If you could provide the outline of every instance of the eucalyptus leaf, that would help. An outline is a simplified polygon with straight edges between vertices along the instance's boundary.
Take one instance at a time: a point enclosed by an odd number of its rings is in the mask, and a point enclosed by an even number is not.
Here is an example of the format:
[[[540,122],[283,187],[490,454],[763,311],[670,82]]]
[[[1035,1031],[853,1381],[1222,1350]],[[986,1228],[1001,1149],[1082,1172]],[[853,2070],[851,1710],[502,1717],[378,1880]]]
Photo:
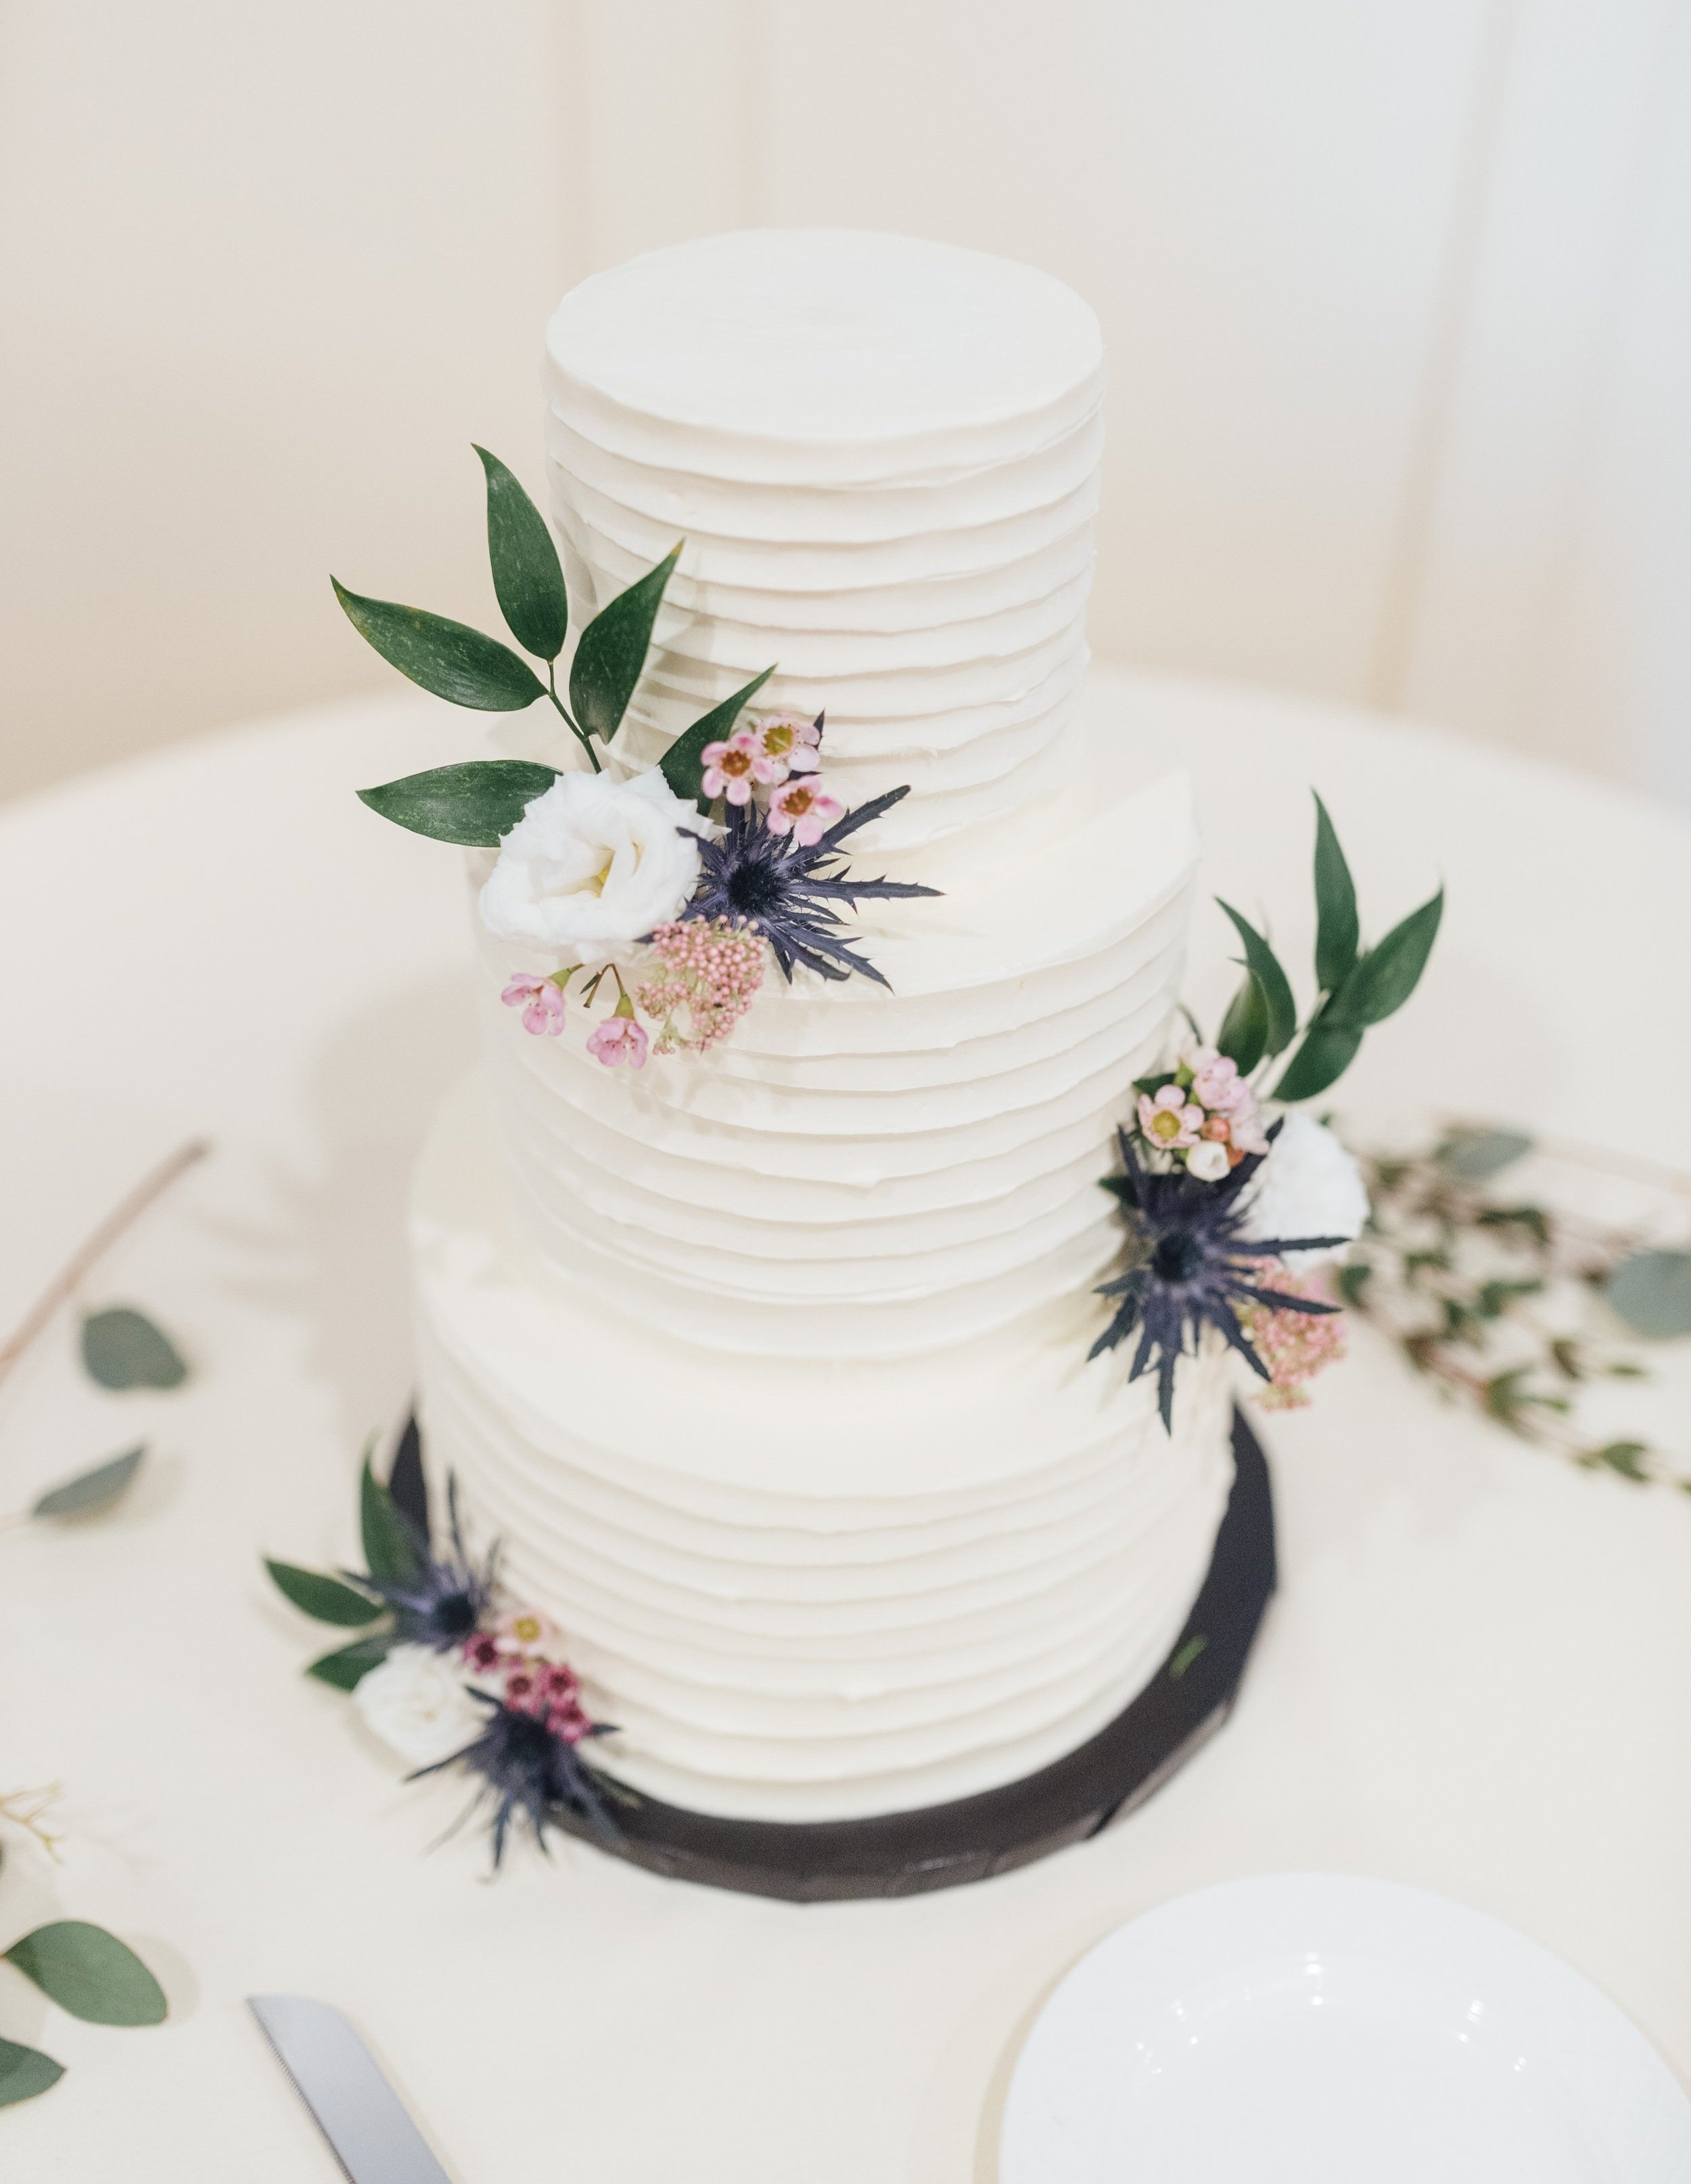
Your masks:
[[[82,1361],[90,1376],[105,1389],[120,1391],[137,1387],[170,1390],[187,1378],[188,1367],[169,1338],[148,1317],[131,1307],[119,1306],[89,1315],[83,1321],[81,1342]]]
[[[420,1540],[427,1541],[432,1536],[428,1487],[421,1461],[420,1431],[414,1415],[409,1418],[399,1440],[389,1468],[388,1490],[393,1504]]]
[[[1669,1340],[1691,1334],[1691,1252],[1660,1250],[1639,1253],[1624,1261],[1611,1272],[1603,1287],[1603,1293],[1610,1307],[1638,1334],[1650,1340]]]
[[[15,2104],[36,2097],[51,2088],[64,2074],[64,2067],[42,2051],[0,2037],[0,2108]]]
[[[367,1454],[361,1474],[360,1504],[362,1540],[367,1568],[371,1576],[386,1580],[406,1581],[417,1576],[422,1566],[421,1545],[386,1489],[375,1476]]]
[[[1432,1157],[1448,1173],[1463,1182],[1482,1183],[1533,1150],[1532,1137],[1515,1130],[1498,1129],[1461,1129],[1451,1131],[1436,1149]]]
[[[399,604],[366,598],[350,592],[332,577],[335,593],[349,620],[377,651],[407,677],[433,694],[465,707],[494,711],[521,710],[544,694],[544,687],[527,663],[500,642],[456,621]]]
[[[29,1513],[33,1518],[62,1519],[90,1515],[114,1503],[130,1488],[146,1455],[146,1444],[142,1444],[87,1471],[74,1476],[39,1496]]]
[[[1600,1462],[1633,1483],[1648,1483],[1649,1476],[1644,1462],[1649,1452],[1647,1443],[1621,1440],[1597,1448],[1591,1453],[1593,1463]]]
[[[679,543],[662,561],[607,604],[583,629],[571,668],[569,686],[572,710],[582,729],[608,744],[617,732],[642,672],[663,592],[682,551]]]
[[[514,760],[488,760],[446,766],[360,792],[360,800],[393,822],[432,839],[472,847],[497,848],[501,837],[519,822],[528,803],[544,793],[558,777],[556,770],[539,763]]]
[[[1360,1028],[1379,1024],[1398,1011],[1409,999],[1425,968],[1442,919],[1443,889],[1404,919],[1375,947],[1360,958],[1332,1000],[1334,1017]]]
[[[567,597],[558,554],[547,523],[515,476],[498,458],[477,445],[474,448],[486,475],[488,552],[495,593],[507,627],[527,651],[550,661],[556,659],[567,636]]]
[[[1289,981],[1270,944],[1239,912],[1219,897],[1219,905],[1232,922],[1244,946],[1246,966],[1261,988],[1267,1011],[1268,1026],[1264,1052],[1270,1056],[1279,1054],[1291,1042],[1297,1028],[1297,1009]]]
[[[358,1640],[311,1663],[305,1674],[342,1691],[351,1692],[369,1671],[382,1663],[395,1642],[393,1633],[382,1633]]]
[[[86,2021],[120,2026],[141,2026],[162,2023],[167,2013],[166,1997],[155,1978],[138,1957],[112,1934],[84,1920],[56,1921],[32,1930],[5,1952],[5,1958],[67,2013]]]
[[[1231,1004],[1217,1035],[1216,1045],[1219,1053],[1233,1060],[1241,1075],[1248,1075],[1263,1058],[1268,1039],[1269,1019],[1267,1003],[1258,980],[1249,972]]]
[[[730,736],[741,710],[776,671],[773,664],[677,737],[661,761],[661,771],[672,791],[678,798],[695,800],[701,810],[707,809],[710,800],[702,793],[702,754],[706,745]]]
[[[1318,983],[1323,992],[1335,992],[1348,976],[1357,959],[1359,930],[1356,896],[1352,875],[1329,815],[1320,794],[1315,794],[1316,837],[1314,861],[1314,881],[1317,915],[1315,965]]]
[[[292,1604],[315,1620],[341,1627],[359,1628],[372,1623],[385,1612],[383,1607],[337,1578],[268,1558],[264,1565],[276,1585]]]
[[[1362,1044],[1362,1031],[1332,1021],[1324,1013],[1316,1017],[1275,1086],[1272,1097],[1289,1103],[1309,1099],[1329,1089],[1349,1067]]]

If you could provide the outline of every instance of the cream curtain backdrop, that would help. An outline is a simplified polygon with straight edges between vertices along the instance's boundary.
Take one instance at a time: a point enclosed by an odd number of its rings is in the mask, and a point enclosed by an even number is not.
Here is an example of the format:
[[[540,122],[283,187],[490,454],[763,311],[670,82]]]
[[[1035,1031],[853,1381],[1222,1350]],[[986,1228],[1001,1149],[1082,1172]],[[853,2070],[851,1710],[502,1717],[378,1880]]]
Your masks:
[[[325,573],[476,619],[489,613],[469,439],[482,438],[537,480],[539,326],[570,281],[642,248],[734,224],[829,221],[894,226],[1027,257],[1071,281],[1101,312],[1113,382],[1093,641],[1105,657],[1264,681],[1412,712],[1691,800],[1691,9],[1660,0],[165,0],[140,11],[105,0],[6,0],[0,139],[7,577],[0,590],[8,698],[0,791],[14,790],[200,727],[379,682],[384,674],[332,608]]]

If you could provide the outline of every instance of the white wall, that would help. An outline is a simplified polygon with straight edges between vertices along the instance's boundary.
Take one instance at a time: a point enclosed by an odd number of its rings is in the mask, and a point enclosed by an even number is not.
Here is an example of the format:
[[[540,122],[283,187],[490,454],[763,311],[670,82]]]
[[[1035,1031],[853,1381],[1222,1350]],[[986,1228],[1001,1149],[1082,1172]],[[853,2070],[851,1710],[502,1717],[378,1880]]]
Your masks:
[[[0,215],[13,361],[0,412],[23,442],[0,520],[20,568],[1,591],[10,699],[0,783],[42,777],[134,744],[380,677],[326,601],[323,570],[471,616],[484,611],[472,435],[534,475],[538,326],[567,279],[655,243],[745,221],[842,221],[905,227],[1030,257],[1074,281],[1104,319],[1114,375],[1094,640],[1103,654],[1261,679],[1417,712],[1691,797],[1691,9],[1666,0],[357,0],[359,4],[11,0]]]

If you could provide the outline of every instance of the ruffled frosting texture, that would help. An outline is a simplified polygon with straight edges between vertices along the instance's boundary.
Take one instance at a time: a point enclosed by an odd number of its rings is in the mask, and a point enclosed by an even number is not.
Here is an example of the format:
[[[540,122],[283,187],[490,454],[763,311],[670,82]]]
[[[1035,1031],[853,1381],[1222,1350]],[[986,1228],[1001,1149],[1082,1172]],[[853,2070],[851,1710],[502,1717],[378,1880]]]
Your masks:
[[[639,259],[566,298],[548,332],[548,440],[554,508],[576,600],[601,604],[686,535],[646,684],[620,740],[632,761],[652,760],[697,713],[777,658],[771,704],[826,715],[825,773],[849,803],[907,782],[912,791],[852,863],[941,889],[940,899],[863,904],[858,937],[891,988],[777,973],[721,1048],[611,1072],[585,1054],[578,1022],[557,1039],[530,1038],[498,995],[511,973],[553,965],[480,928],[485,1080],[448,1108],[420,1178],[415,1212],[424,1425],[483,1532],[504,1536],[512,1580],[566,1630],[596,1711],[620,1726],[613,1763],[635,1786],[695,1809],[800,1820],[900,1809],[969,1793],[1030,1772],[1101,1729],[1158,1669],[1201,1584],[1231,1476],[1227,1362],[1209,1353],[1185,1368],[1172,1437],[1119,1357],[1085,1362],[1121,1231],[1101,1179],[1136,1077],[1158,1056],[1179,989],[1195,853],[1188,788],[1085,718],[1084,618],[1100,439],[1101,348],[1091,313],[1058,282],[1002,261],[892,237],[777,232],[721,237]]]

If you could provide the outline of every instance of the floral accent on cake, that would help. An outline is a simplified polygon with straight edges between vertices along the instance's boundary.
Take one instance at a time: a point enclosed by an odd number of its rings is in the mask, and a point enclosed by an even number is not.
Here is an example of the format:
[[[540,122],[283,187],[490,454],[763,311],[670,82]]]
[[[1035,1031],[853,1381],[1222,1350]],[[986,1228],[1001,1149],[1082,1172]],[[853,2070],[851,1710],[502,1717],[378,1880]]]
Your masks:
[[[1268,937],[1219,897],[1242,947],[1243,979],[1211,1045],[1195,1034],[1162,1069],[1136,1081],[1131,1117],[1117,1133],[1125,1173],[1104,1180],[1120,1204],[1127,1234],[1124,1272],[1097,1293],[1119,1301],[1090,1354],[1094,1357],[1139,1332],[1130,1379],[1157,1366],[1160,1413],[1169,1424],[1177,1362],[1209,1327],[1220,1334],[1266,1384],[1263,1400],[1289,1407],[1306,1401],[1305,1383],[1344,1348],[1329,1318],[1339,1309],[1309,1272],[1353,1244],[1369,1219],[1368,1194],[1357,1163],[1323,1123],[1292,1107],[1335,1084],[1359,1050],[1365,1032],[1404,1006],[1422,975],[1442,919],[1442,889],[1369,949],[1363,948],[1353,878],[1325,806],[1315,797],[1316,1000],[1301,1023],[1292,984]],[[1293,1049],[1270,1089],[1263,1084],[1270,1062]]]
[[[840,911],[867,899],[932,895],[938,891],[911,883],[850,880],[838,844],[909,792],[901,786],[852,811],[821,779],[823,716],[745,710],[775,671],[770,666],[679,733],[657,766],[632,767],[611,747],[645,667],[654,628],[681,545],[599,612],[580,633],[569,671],[567,704],[557,688],[557,665],[568,635],[569,604],[561,561],[544,519],[505,465],[477,448],[486,481],[488,548],[496,596],[511,634],[545,666],[545,680],[503,642],[425,611],[354,593],[332,578],[338,601],[361,636],[410,680],[450,702],[487,711],[520,711],[544,699],[580,747],[571,766],[507,758],[447,766],[360,792],[361,800],[393,822],[435,839],[497,853],[478,895],[483,923],[497,939],[552,957],[546,967],[513,970],[499,996],[531,1036],[555,1039],[566,1028],[565,989],[578,972],[584,1012],[613,973],[617,1003],[586,1034],[586,1052],[605,1067],[639,1072],[650,1054],[704,1053],[729,1034],[759,989],[766,946],[789,981],[798,964],[831,980],[855,973],[887,983],[864,956],[846,944]],[[713,929],[710,944],[678,943],[677,928],[699,922]]]
[[[407,1780],[455,1769],[476,1783],[474,1804],[488,1815],[495,1869],[501,1864],[511,1825],[524,1820],[544,1850],[548,1830],[573,1819],[601,1836],[616,1836],[610,1802],[633,1802],[632,1793],[587,1762],[579,1748],[613,1730],[593,1719],[555,1624],[536,1610],[501,1602],[496,1544],[478,1563],[466,1548],[454,1479],[447,1480],[448,1539],[438,1550],[433,1543],[428,1493],[413,1435],[407,1435],[387,1485],[377,1481],[366,1453],[359,1496],[366,1570],[330,1575],[270,1560],[265,1568],[285,1597],[314,1619],[364,1634],[310,1664],[307,1674],[351,1695],[364,1724],[413,1770]]]

